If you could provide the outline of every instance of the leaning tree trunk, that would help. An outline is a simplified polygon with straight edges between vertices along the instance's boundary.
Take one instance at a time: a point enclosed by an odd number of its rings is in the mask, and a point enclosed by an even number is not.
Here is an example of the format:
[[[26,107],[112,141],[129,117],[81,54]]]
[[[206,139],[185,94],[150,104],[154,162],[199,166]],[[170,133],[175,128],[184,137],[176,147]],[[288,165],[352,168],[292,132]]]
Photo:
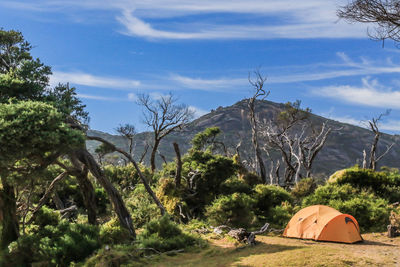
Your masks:
[[[162,204],[152,189],[144,176],[141,171],[135,160],[125,151],[121,149],[116,147],[116,146],[104,139],[100,137],[90,136],[86,137],[90,140],[94,140],[102,142],[102,143],[106,144],[114,150],[124,155],[134,166],[146,190],[151,197],[159,208],[162,216],[167,213],[167,212]]]
[[[121,226],[129,230],[130,234],[134,237],[136,237],[135,231],[132,223],[132,219],[130,215],[120,194],[112,184],[106,177],[104,173],[91,154],[85,149],[81,149],[77,151],[76,150],[75,154],[81,162],[85,164],[93,175],[98,181],[106,191],[116,213],[118,217]]]
[[[76,178],[78,182],[85,206],[87,210],[89,224],[95,225],[97,222],[96,218],[97,218],[96,212],[97,208],[96,201],[96,196],[94,188],[92,184],[88,178],[88,171],[85,165],[84,171],[83,169],[80,173],[77,173]]]
[[[1,177],[2,184],[3,188],[0,192],[0,200],[1,208],[3,216],[2,225],[2,232],[1,241],[0,245],[2,249],[6,248],[10,243],[18,239],[19,235],[19,226],[17,216],[16,204],[16,200],[14,191],[14,187],[7,182],[6,177],[2,176]]]

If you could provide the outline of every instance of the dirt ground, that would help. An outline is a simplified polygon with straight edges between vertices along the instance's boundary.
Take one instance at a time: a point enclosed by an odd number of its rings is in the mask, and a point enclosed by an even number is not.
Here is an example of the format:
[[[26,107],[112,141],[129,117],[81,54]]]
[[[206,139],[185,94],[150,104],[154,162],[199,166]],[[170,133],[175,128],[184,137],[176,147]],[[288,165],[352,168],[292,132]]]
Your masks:
[[[228,240],[223,239],[219,240],[215,239],[210,239],[210,247],[197,253],[184,253],[173,256],[164,256],[148,264],[152,266],[204,266],[208,267],[219,266],[300,266],[366,266],[389,266],[400,267],[400,237],[391,239],[386,237],[384,233],[363,234],[364,241],[356,244],[345,244],[284,238],[279,236],[257,236],[258,244],[253,247],[238,245]]]

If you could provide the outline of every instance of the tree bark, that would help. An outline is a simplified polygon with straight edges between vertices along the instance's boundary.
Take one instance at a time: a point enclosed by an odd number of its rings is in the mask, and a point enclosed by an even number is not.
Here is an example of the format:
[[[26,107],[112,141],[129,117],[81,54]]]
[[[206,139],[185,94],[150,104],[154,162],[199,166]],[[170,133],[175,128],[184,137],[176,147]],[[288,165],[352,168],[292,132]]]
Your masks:
[[[19,235],[19,226],[17,216],[16,204],[16,200],[14,191],[14,187],[7,182],[6,177],[2,176],[1,175],[1,179],[3,188],[0,193],[1,199],[1,206],[3,215],[2,226],[2,232],[1,241],[0,245],[2,249],[6,248],[10,243],[18,239]]]
[[[49,186],[46,190],[45,193],[39,201],[39,203],[35,208],[32,213],[32,215],[28,222],[28,224],[32,223],[32,222],[34,219],[36,214],[40,209],[46,202],[49,198],[55,187],[58,183],[60,181],[65,178],[68,174],[67,170],[59,175],[51,182]]]
[[[136,237],[135,230],[132,223],[132,219],[130,215],[120,194],[112,184],[107,178],[91,154],[85,149],[80,149],[74,153],[81,162],[87,166],[90,171],[106,191],[116,213],[119,220],[121,226],[129,230],[130,234],[135,238]]]
[[[86,137],[90,140],[94,140],[99,141],[105,143],[111,147],[116,151],[124,155],[134,166],[146,190],[160,209],[161,215],[163,215],[167,213],[164,207],[155,194],[144,176],[141,171],[135,160],[125,151],[116,147],[116,146],[104,139],[100,137],[90,136]]]
[[[151,171],[153,174],[156,168],[155,159],[157,150],[160,143],[160,140],[159,139],[155,139],[154,144],[152,150],[150,161],[151,165]]]
[[[176,166],[175,183],[176,187],[179,187],[181,184],[181,179],[182,163],[180,151],[179,146],[175,141],[173,144],[176,155]]]
[[[96,212],[97,208],[96,201],[96,196],[94,188],[92,184],[88,178],[88,171],[86,167],[86,165],[84,169],[84,170],[77,174],[76,176],[80,189],[83,198],[84,204],[87,210],[89,224],[96,225],[97,223],[97,216]]]

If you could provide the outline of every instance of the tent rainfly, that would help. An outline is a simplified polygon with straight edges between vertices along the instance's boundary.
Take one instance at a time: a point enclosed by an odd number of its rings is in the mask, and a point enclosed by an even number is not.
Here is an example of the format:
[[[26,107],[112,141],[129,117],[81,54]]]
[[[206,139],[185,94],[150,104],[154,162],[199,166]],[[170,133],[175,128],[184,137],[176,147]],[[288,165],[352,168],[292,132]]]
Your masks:
[[[358,223],[354,217],[350,215],[342,213],[330,207],[322,205],[313,205],[305,208],[296,213],[289,222],[284,231],[283,236],[288,237],[306,239],[310,239],[320,241],[326,241],[348,243],[355,243],[363,240],[360,234],[360,229]]]

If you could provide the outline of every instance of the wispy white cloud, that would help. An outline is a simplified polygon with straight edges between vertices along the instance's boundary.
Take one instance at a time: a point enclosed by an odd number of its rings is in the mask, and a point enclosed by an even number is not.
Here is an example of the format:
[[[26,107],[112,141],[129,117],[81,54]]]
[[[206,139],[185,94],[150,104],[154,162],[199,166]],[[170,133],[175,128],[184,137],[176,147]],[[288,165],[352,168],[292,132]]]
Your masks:
[[[141,85],[140,81],[121,78],[110,77],[98,76],[86,73],[80,72],[65,72],[55,71],[51,77],[50,84],[54,86],[59,83],[66,83],[68,82],[72,84],[89,86],[92,87],[96,87],[114,89],[112,88],[119,89],[136,89]]]
[[[186,88],[210,91],[215,91],[219,89],[222,90],[229,88],[233,89],[235,87],[248,84],[248,79],[240,78],[230,78],[232,79],[226,78],[211,79],[197,78],[193,78],[176,74],[170,75],[170,80],[173,81]]]
[[[198,107],[193,106],[189,106],[189,109],[193,111],[195,119],[196,118],[200,117],[208,113],[210,112],[206,110]]]
[[[136,94],[132,93],[129,93],[127,96],[128,100],[133,102],[137,101],[138,98],[137,98]]]
[[[383,108],[391,108],[400,109],[400,91],[397,91],[390,88],[387,88],[379,84],[378,80],[372,80],[368,78],[362,78],[362,86],[359,87],[355,86],[346,85],[332,86],[327,86],[320,89],[314,89],[312,93],[319,96],[331,98],[354,104],[357,104],[367,106]]]
[[[361,76],[387,74],[400,73],[400,66],[395,64],[389,60],[382,63],[374,62],[367,58],[361,58],[360,61],[354,61],[344,53],[340,52],[336,55],[342,60],[338,63],[327,64],[329,63],[318,63],[314,65],[298,66],[289,66],[279,70],[279,72],[285,71],[287,74],[280,74],[276,75],[272,74],[267,75],[267,83],[270,84],[296,83],[301,82],[318,81],[344,77]],[[177,74],[173,74],[169,76],[169,80],[185,88],[209,91],[221,91],[241,89],[249,84],[247,77],[233,77],[229,78],[223,77],[214,78],[210,79],[198,77],[194,78]],[[277,70],[272,69],[271,68],[272,73],[277,73]],[[291,70],[296,69],[296,71]]]
[[[115,102],[122,101],[126,101],[125,99],[121,98],[110,97],[106,96],[92,95],[78,93],[77,96],[78,97],[82,99],[98,100],[103,101],[110,101]]]
[[[88,10],[106,10],[114,13],[117,20],[124,28],[122,32],[128,35],[153,39],[264,39],[287,38],[365,38],[366,34],[365,25],[356,24],[350,25],[342,21],[337,21],[336,12],[337,6],[346,2],[342,0],[325,1],[315,0],[300,1],[296,0],[236,0],[227,2],[226,0],[150,0],[146,1],[132,0],[79,1],[65,0],[53,1],[47,0],[38,2],[19,0],[15,1],[4,1],[0,4],[4,7],[52,12],[64,12],[70,15],[75,11]],[[197,14],[217,16],[221,13],[228,14],[238,17],[236,21],[240,21],[241,16],[255,15],[256,20],[250,23],[232,23],[228,20],[213,21]],[[190,19],[184,23],[176,19],[183,16]],[[161,24],[156,23],[159,18],[163,19]]]

